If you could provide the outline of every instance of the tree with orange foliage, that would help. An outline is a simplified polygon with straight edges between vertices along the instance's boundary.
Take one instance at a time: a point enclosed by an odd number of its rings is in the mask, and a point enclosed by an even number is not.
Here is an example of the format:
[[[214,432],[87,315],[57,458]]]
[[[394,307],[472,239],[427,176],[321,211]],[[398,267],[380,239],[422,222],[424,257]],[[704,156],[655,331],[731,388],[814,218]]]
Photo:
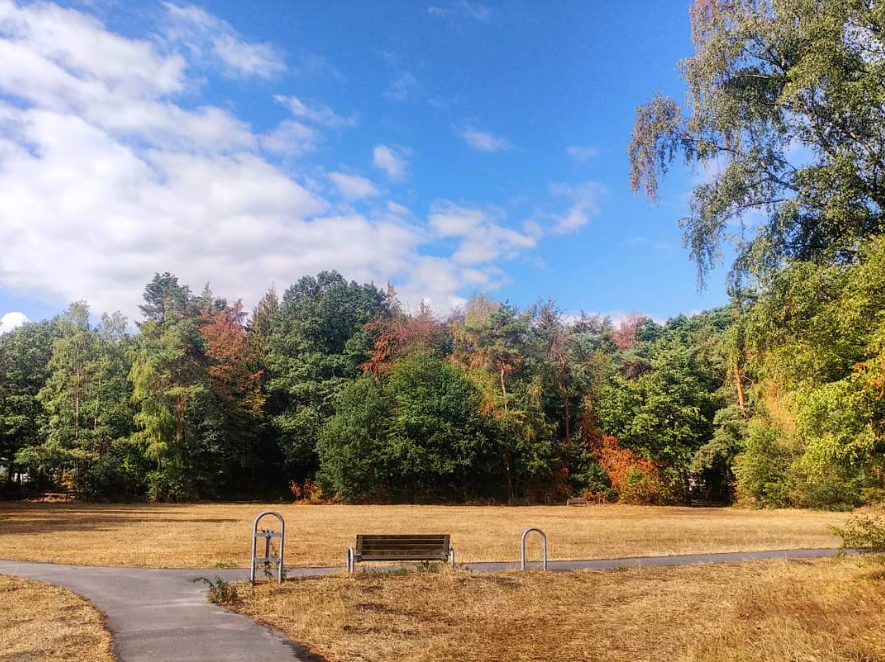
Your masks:
[[[260,417],[265,398],[261,391],[261,370],[253,371],[252,366],[255,360],[248,346],[246,330],[243,325],[244,314],[241,301],[237,301],[233,306],[227,306],[216,312],[204,311],[200,332],[206,342],[206,355],[209,360],[208,373],[211,378],[210,387],[223,402],[234,411],[252,417]]]
[[[630,312],[620,323],[618,328],[612,335],[613,340],[619,349],[624,350],[630,349],[634,346],[638,329],[645,323],[647,318],[644,316]]]
[[[365,329],[375,338],[370,358],[361,365],[363,370],[371,373],[377,378],[391,367],[396,360],[415,351],[426,351],[441,347],[447,343],[447,331],[434,314],[431,308],[422,299],[417,314],[410,315],[403,311],[392,289],[388,288],[388,297],[390,314],[376,318],[366,324]]]
[[[653,462],[620,445],[616,437],[609,435],[603,435],[593,451],[593,456],[606,471],[612,488],[617,492],[619,499],[627,503],[649,504],[659,502],[663,495],[660,466]]]

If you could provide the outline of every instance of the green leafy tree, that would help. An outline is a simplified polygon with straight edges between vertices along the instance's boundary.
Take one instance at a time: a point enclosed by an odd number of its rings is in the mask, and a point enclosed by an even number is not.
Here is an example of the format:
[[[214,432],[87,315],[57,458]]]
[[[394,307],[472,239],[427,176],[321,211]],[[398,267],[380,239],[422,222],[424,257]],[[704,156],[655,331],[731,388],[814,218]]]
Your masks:
[[[49,377],[49,364],[52,354],[53,341],[57,333],[57,326],[54,320],[25,324],[15,329],[0,334],[0,464],[7,468],[2,492],[9,494],[15,486],[12,478],[26,467],[18,463],[16,457],[23,448],[38,445],[41,441],[41,430],[45,422],[45,414],[37,396]],[[36,478],[36,467],[31,478]]]
[[[102,462],[131,431],[132,410],[128,405],[130,394],[127,379],[129,368],[125,355],[126,321],[120,314],[103,315],[99,327],[92,327],[88,305],[82,302],[73,304],[57,321],[58,337],[53,341],[52,356],[48,364],[49,376],[37,396],[47,416],[41,432],[40,443],[28,445],[19,454],[19,460],[39,470],[67,473],[78,491],[102,490],[92,473],[95,462]],[[106,463],[98,469],[105,474],[112,463]]]
[[[402,357],[380,381],[368,375],[345,388],[337,402],[337,412],[324,427],[320,443],[321,468],[319,476],[326,488],[349,500],[385,497],[400,500],[464,497],[483,489],[483,473],[496,456],[492,423],[479,414],[480,394],[462,371],[440,360],[439,355],[419,351]]]
[[[798,261],[766,280],[766,289],[743,319],[753,358],[749,366],[758,379],[754,420],[761,429],[771,431],[764,444],[748,445],[739,458],[739,490],[745,501],[762,505],[792,505],[842,508],[860,504],[866,491],[881,492],[885,486],[885,396],[882,389],[885,363],[885,321],[885,240],[880,237],[862,244],[856,264],[823,266]],[[771,457],[786,458],[775,471],[767,471]]]
[[[735,280],[776,270],[788,258],[835,264],[856,257],[857,241],[883,231],[885,152],[882,148],[885,113],[883,41],[885,14],[880,4],[858,0],[765,0],[758,2],[695,0],[690,7],[694,53],[679,65],[688,89],[687,105],[659,95],[638,109],[629,152],[633,190],[643,189],[653,201],[657,197],[659,178],[679,155],[710,175],[692,191],[690,213],[680,221],[702,281],[719,257],[721,243],[728,238],[736,244]]]
[[[278,434],[278,442],[284,458],[292,473],[303,476],[312,474],[317,468],[316,445],[320,432],[328,419],[334,414],[334,402],[343,389],[362,372],[360,367],[369,357],[372,345],[371,335],[363,327],[383,311],[384,295],[377,287],[349,282],[336,272],[322,272],[316,277],[305,277],[286,291],[280,308],[275,317],[266,352],[267,372],[268,410]]]

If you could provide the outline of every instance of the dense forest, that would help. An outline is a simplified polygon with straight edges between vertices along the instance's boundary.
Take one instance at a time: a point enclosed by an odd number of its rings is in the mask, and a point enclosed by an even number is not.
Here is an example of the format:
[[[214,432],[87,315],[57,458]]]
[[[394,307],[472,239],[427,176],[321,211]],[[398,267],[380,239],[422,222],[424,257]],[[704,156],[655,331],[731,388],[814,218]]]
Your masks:
[[[1,489],[11,495],[20,491],[12,476],[26,471],[36,489],[66,487],[93,498],[174,500],[278,495],[290,485],[299,498],[334,497],[348,501],[506,501],[514,495],[542,502],[580,494],[641,503],[679,503],[691,496],[756,504],[843,507],[882,497],[881,421],[885,415],[881,311],[885,308],[885,241],[874,241],[853,265],[821,269],[802,263],[783,270],[765,293],[692,317],[678,316],[662,325],[637,315],[613,325],[599,316],[567,316],[548,300],[525,309],[475,296],[464,309],[442,320],[425,307],[407,314],[392,291],[348,281],[333,271],[302,279],[279,296],[271,289],[250,315],[205,289],[197,296],[170,274],[158,274],[146,287],[136,334],[119,315],[104,315],[96,326],[85,303],[76,303],[56,319],[27,324],[0,336],[0,459],[9,468]]]
[[[638,109],[629,153],[633,188],[656,201],[660,180],[678,157],[702,172],[681,225],[702,285],[729,242],[737,253],[729,281],[730,305],[690,317],[680,316],[661,324],[637,315],[620,322],[589,315],[567,315],[549,300],[524,309],[476,295],[463,309],[443,318],[425,307],[409,312],[392,289],[350,282],[334,271],[303,278],[279,296],[271,289],[250,313],[205,289],[197,295],[169,273],[159,274],[145,287],[137,334],[120,315],[104,315],[96,326],[85,303],[76,303],[56,319],[23,325],[0,338],[0,494],[65,486],[91,498],[172,500],[277,495],[291,489],[297,498],[354,501],[497,501],[526,496],[540,503],[579,494],[640,503],[679,503],[693,497],[755,505],[845,508],[885,499],[885,53],[885,7],[873,2],[789,0],[753,3],[698,0],[691,7],[694,54],[679,65],[689,93],[684,104],[658,94]]]

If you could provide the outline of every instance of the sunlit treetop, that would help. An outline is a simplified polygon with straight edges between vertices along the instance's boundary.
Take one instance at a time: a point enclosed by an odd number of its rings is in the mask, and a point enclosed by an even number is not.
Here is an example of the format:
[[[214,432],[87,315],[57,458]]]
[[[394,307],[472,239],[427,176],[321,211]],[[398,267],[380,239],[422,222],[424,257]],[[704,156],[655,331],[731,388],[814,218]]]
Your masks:
[[[885,166],[883,135],[885,128],[885,7],[880,3],[858,0],[696,0],[690,9],[694,54],[678,65],[688,90],[684,105],[658,94],[638,109],[629,151],[632,187],[656,202],[661,178],[679,155],[701,175],[691,194],[690,212],[680,220],[686,245],[697,265],[699,284],[722,257],[722,243],[733,242],[738,254],[732,269],[732,286],[737,287],[748,277],[762,278],[792,258],[832,264],[854,260],[858,241],[882,231]]]

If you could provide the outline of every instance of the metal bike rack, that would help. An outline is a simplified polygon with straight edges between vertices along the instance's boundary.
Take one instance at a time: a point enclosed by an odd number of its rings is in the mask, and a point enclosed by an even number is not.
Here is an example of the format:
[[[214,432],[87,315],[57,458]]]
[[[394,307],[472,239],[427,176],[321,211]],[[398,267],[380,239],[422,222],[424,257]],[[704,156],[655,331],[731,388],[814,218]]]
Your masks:
[[[282,584],[284,568],[284,545],[285,523],[283,517],[275,511],[262,511],[255,519],[253,525],[250,578],[250,583],[254,585],[257,565],[262,563],[267,564],[278,564],[277,573],[278,583]],[[259,521],[266,516],[275,516],[279,522],[280,530],[266,529],[258,530]],[[279,557],[271,557],[271,538],[279,538]],[[259,538],[264,538],[265,542],[264,556],[257,557],[257,543]]]
[[[531,532],[536,532],[541,535],[542,541],[543,560],[542,565],[544,571],[548,570],[547,557],[547,541],[546,534],[540,529],[536,527],[530,527],[523,532],[521,539],[521,570],[526,570],[526,537]]]

